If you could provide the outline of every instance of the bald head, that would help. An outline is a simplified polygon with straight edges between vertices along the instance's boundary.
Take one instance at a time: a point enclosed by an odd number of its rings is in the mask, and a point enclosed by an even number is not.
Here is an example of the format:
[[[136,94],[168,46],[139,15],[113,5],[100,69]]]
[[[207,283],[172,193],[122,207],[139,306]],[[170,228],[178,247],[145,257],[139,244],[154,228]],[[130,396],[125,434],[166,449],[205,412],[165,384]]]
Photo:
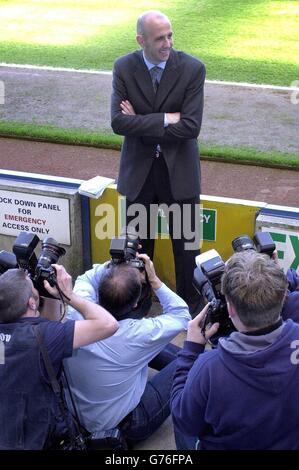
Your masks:
[[[161,12],[157,10],[151,10],[143,13],[138,17],[137,22],[137,34],[139,34],[143,35],[147,33],[148,28],[150,28],[150,27],[153,22],[162,21],[169,24],[170,26],[170,21],[166,15]]]
[[[143,50],[145,56],[148,61],[155,65],[168,60],[173,44],[171,24],[167,16],[159,11],[151,10],[140,15],[137,21],[137,35],[136,37],[137,41]]]

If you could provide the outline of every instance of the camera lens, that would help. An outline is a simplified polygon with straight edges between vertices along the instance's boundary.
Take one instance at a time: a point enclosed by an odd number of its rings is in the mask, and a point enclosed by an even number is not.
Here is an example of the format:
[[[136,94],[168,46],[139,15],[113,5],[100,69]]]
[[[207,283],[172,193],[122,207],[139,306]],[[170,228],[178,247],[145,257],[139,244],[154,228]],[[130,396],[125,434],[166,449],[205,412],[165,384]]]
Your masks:
[[[247,250],[255,250],[253,242],[249,236],[247,235],[243,235],[236,238],[232,241],[232,247],[235,253],[236,252],[241,252]]]
[[[64,255],[66,252],[64,248],[60,247],[58,243],[53,238],[49,237],[50,238],[46,238],[42,244],[42,250],[36,266],[35,272],[35,276],[34,280],[37,282],[43,279],[47,279],[50,283],[55,281],[55,270],[51,265],[57,262],[60,256]]]
[[[52,238],[50,237],[45,239],[45,240],[42,244],[42,250],[38,261],[38,265],[41,265],[48,268],[51,264],[53,264],[57,262],[60,256],[64,255],[66,253],[65,249],[59,246],[57,242]]]

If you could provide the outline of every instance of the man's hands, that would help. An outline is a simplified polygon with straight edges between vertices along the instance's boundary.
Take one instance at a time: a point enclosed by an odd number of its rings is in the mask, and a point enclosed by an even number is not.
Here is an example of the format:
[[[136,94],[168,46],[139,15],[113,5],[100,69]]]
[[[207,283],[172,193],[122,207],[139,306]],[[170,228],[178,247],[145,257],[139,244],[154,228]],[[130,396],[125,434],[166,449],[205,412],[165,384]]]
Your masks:
[[[175,112],[173,113],[166,113],[166,117],[168,124],[177,124],[180,120],[180,112]]]
[[[56,275],[57,283],[59,287],[65,296],[70,299],[72,294],[73,289],[72,282],[72,277],[70,276],[62,265],[54,264],[51,266],[54,267],[56,271]],[[44,286],[46,289],[53,297],[60,298],[60,296],[57,287],[54,287],[50,286],[49,282],[45,280],[44,281]]]
[[[136,115],[136,114],[132,105],[131,104],[128,100],[126,100],[121,102],[120,106],[123,114],[128,115]]]
[[[198,344],[205,345],[210,338],[216,333],[219,327],[219,323],[215,323],[210,327],[204,331],[203,329],[206,316],[208,312],[209,306],[209,302],[200,313],[192,320],[188,322],[187,340]]]
[[[144,254],[137,254],[138,258],[142,259],[144,263],[149,282],[152,288],[155,289],[159,289],[162,285],[162,283],[156,274],[153,262],[150,259],[148,255]]]
[[[136,115],[135,111],[132,105],[128,100],[125,100],[120,103],[121,110],[124,115]],[[176,112],[172,113],[166,113],[166,119],[168,124],[176,124],[180,121],[181,113],[179,112]]]

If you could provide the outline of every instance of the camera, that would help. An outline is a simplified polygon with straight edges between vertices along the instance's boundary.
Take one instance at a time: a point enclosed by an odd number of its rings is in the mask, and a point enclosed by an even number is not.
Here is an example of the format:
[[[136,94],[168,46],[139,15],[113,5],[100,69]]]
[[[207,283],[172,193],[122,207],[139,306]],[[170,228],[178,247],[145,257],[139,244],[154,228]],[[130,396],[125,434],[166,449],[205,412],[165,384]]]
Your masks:
[[[1,250],[0,253],[0,275],[7,271],[9,269],[17,268],[18,266],[15,255],[13,253],[3,250]]]
[[[259,231],[254,234],[253,240],[247,235],[242,235],[236,238],[232,242],[232,247],[235,252],[239,252],[248,250],[252,250],[256,251],[260,253],[266,254],[271,258],[276,248],[276,246],[269,232],[263,232]]]
[[[10,268],[20,268],[26,270],[35,286],[41,295],[45,296],[49,296],[43,285],[43,280],[47,280],[51,286],[56,285],[56,274],[52,264],[57,263],[59,257],[66,253],[65,249],[60,246],[56,240],[50,237],[46,238],[42,243],[42,248],[38,259],[35,253],[35,249],[40,240],[38,236],[32,233],[26,232],[20,232],[13,245],[13,253],[2,250],[0,253],[0,275]]]
[[[210,304],[205,321],[204,329],[206,325],[218,322],[219,324],[219,328],[216,334],[211,339],[212,344],[216,344],[220,336],[228,336],[235,329],[229,317],[225,298],[221,292],[221,279],[224,272],[225,264],[217,251],[213,249],[199,255],[195,258],[196,266],[194,271],[193,284],[198,293],[204,297]]]
[[[88,441],[87,446],[88,450],[105,450],[109,449],[116,450],[128,450],[128,447],[124,437],[121,432],[120,428],[114,428],[109,430],[103,431],[97,431],[91,434]]]
[[[207,324],[219,323],[219,328],[216,334],[211,339],[212,344],[217,344],[219,337],[228,335],[235,330],[234,326],[229,317],[226,301],[224,296],[221,292],[221,279],[224,272],[225,264],[217,251],[213,249],[195,257],[196,267],[194,271],[193,284],[198,293],[210,303],[210,306],[205,321],[204,329]],[[247,235],[242,235],[236,238],[232,241],[232,245],[234,252],[240,252],[248,250],[252,250],[261,253],[266,254],[271,258],[276,248],[275,244],[269,232],[255,232],[253,240]]]
[[[118,237],[112,238],[109,251],[113,265],[114,264],[126,263],[142,271],[144,270],[144,265],[143,261],[136,256],[138,249],[140,241],[138,236],[134,230],[127,228],[127,230]]]

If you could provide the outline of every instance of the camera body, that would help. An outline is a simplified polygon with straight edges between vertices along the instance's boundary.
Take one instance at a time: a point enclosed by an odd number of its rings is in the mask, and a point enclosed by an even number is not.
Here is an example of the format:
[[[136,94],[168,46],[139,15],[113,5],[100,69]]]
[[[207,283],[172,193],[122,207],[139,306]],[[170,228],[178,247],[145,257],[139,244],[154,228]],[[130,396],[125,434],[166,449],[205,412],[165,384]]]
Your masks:
[[[226,336],[235,330],[228,313],[226,301],[224,296],[221,292],[221,279],[224,272],[225,264],[219,254],[216,250],[210,250],[194,258],[196,262],[196,267],[194,271],[193,284],[198,293],[204,297],[210,304],[207,316],[205,321],[205,325],[219,322],[219,328],[216,334],[211,339],[211,343],[216,344],[220,336]],[[276,248],[275,244],[269,232],[256,232],[252,240],[248,235],[242,235],[236,238],[232,242],[232,246],[235,252],[250,250],[256,251],[260,253],[266,254],[271,258]]]
[[[103,431],[97,431],[91,434],[88,440],[87,445],[88,450],[105,450],[109,449],[116,450],[128,450],[128,447],[124,437],[121,432],[120,428],[114,428],[109,430]]]
[[[109,251],[111,258],[112,263],[115,264],[126,263],[142,271],[144,270],[144,265],[143,261],[136,256],[138,250],[139,244],[139,238],[137,234],[132,230],[127,229],[126,232],[121,234],[120,237],[116,237],[112,238]]]
[[[271,258],[276,248],[276,246],[269,232],[263,232],[259,231],[254,234],[253,240],[247,235],[242,235],[236,238],[232,242],[232,247],[235,252],[239,252],[248,250],[252,250],[256,251],[260,253],[266,254]]]
[[[214,335],[211,339],[212,344],[217,343],[219,336],[226,336],[234,331],[234,327],[229,317],[225,298],[221,292],[221,280],[224,270],[225,264],[217,251],[213,249],[199,255],[195,259],[196,263],[196,267],[194,271],[193,284],[198,293],[204,297],[210,304],[206,318],[204,327],[209,324],[219,323],[219,328],[216,335]]]
[[[42,243],[42,248],[38,259],[35,253],[35,249],[40,240],[38,236],[29,232],[20,232],[13,245],[13,253],[2,250],[0,253],[0,275],[10,268],[20,268],[26,270],[31,279],[41,295],[45,296],[49,296],[49,295],[43,286],[43,280],[47,280],[51,286],[56,285],[56,274],[52,264],[57,263],[59,257],[66,253],[64,248],[60,247],[56,240],[50,237],[46,238]]]

